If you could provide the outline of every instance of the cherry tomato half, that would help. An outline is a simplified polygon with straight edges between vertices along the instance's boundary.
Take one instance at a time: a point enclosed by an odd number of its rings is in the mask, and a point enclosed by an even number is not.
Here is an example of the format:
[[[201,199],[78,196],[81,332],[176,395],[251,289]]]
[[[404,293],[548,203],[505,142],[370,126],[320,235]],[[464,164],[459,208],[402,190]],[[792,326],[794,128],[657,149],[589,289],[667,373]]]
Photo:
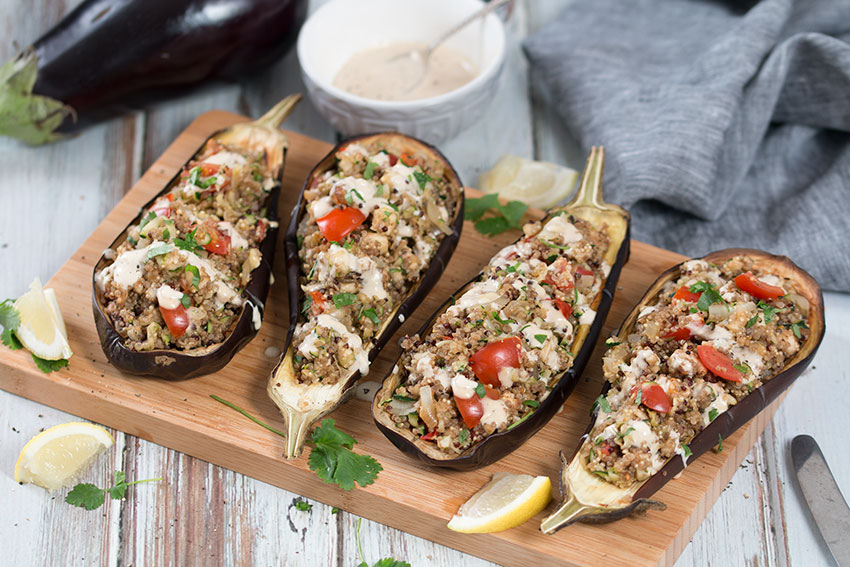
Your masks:
[[[592,271],[581,266],[576,267],[576,273],[584,277],[590,276],[594,275]]]
[[[555,304],[558,308],[565,318],[569,319],[571,315],[573,310],[572,305],[562,300],[555,298],[554,301]]]
[[[436,436],[438,430],[434,429],[426,434],[421,436],[422,441],[423,440],[429,441],[433,440]]]
[[[320,291],[316,290],[310,292],[312,298],[311,311],[314,315],[321,314],[324,310],[326,305],[326,301],[323,295]]]
[[[479,423],[484,412],[482,403],[479,397],[474,393],[470,398],[454,398],[455,402],[467,428],[472,429]]]
[[[231,236],[218,229],[213,222],[208,222],[197,229],[195,239],[203,248],[209,252],[224,256],[230,253],[231,249]]]
[[[702,344],[697,347],[697,353],[699,358],[702,363],[709,371],[723,379],[736,382],[743,382],[743,376],[741,372],[734,367],[734,361],[719,351],[713,346],[706,344]]]
[[[411,167],[417,165],[418,161],[412,154],[405,152],[401,154],[400,159],[405,166]]]
[[[390,166],[395,166],[398,161],[398,156],[392,153],[388,153]]]
[[[640,403],[650,409],[663,413],[669,413],[672,407],[665,390],[660,385],[655,382],[644,382],[641,387],[642,395]]]
[[[673,297],[673,300],[683,300],[687,302],[697,302],[700,298],[702,294],[700,293],[691,292],[687,286],[683,286],[678,289]]]
[[[316,221],[324,237],[329,241],[342,242],[354,230],[366,220],[366,216],[358,209],[353,207],[347,207],[340,209],[335,209],[326,215],[320,218]]]
[[[470,359],[470,365],[477,378],[482,382],[496,388],[500,387],[499,372],[504,367],[520,368],[520,362],[521,340],[517,337],[510,337],[497,341],[491,342],[476,352]]]
[[[178,305],[178,307],[174,309],[166,309],[160,306],[160,311],[172,337],[176,339],[182,336],[189,327],[189,319],[187,309],[182,305]]]
[[[759,299],[766,300],[771,300],[785,295],[785,291],[781,287],[770,285],[757,279],[751,272],[738,275],[734,279],[736,286],[743,291]]]

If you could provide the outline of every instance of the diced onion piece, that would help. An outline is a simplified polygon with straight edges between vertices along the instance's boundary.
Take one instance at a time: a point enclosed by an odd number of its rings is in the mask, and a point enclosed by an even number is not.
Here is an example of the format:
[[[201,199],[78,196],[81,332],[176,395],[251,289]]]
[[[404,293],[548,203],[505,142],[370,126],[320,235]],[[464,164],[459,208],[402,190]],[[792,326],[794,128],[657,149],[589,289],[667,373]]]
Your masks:
[[[430,386],[424,386],[420,388],[419,413],[420,418],[423,420],[429,429],[435,428],[437,424],[436,413],[434,402],[433,394]]]
[[[730,311],[728,305],[720,303],[715,303],[709,306],[708,321],[715,322],[721,321],[726,319],[729,315]]]
[[[796,293],[792,292],[787,295],[787,299],[791,301],[800,311],[804,316],[808,316],[810,304],[808,300],[803,296]]]
[[[435,202],[426,195],[426,200],[425,213],[429,220],[440,230],[446,235],[450,235],[454,232],[445,221],[441,217],[440,212]]]
[[[400,400],[396,399],[392,399],[387,405],[394,414],[399,415],[406,415],[415,412],[415,402],[405,401]]]

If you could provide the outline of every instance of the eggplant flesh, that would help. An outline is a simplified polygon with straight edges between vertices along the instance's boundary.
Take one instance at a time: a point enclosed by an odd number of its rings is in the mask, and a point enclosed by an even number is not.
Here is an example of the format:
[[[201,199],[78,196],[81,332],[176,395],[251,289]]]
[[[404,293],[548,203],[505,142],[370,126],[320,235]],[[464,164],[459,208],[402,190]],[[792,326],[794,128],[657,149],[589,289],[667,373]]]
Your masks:
[[[792,281],[795,286],[795,292],[805,298],[809,306],[806,318],[809,334],[798,350],[779,372],[728,409],[720,414],[692,439],[688,445],[691,452],[688,463],[716,445],[719,437],[725,439],[777,399],[811,363],[823,338],[825,327],[822,292],[816,281],[787,257],[774,255],[758,250],[735,248],[712,252],[701,259],[717,265],[737,256],[752,258],[755,267]],[[575,522],[590,523],[606,523],[653,509],[665,509],[665,504],[649,498],[685,468],[684,460],[677,455],[670,459],[650,477],[626,487],[618,487],[590,473],[582,462],[582,447],[592,441],[586,436],[569,462],[562,456],[561,489],[562,501],[558,509],[541,523],[541,531],[550,534]],[[626,318],[617,334],[621,337],[627,337],[634,329],[641,311],[656,301],[665,284],[680,277],[680,264],[662,273]],[[593,429],[600,408],[593,412],[587,434]],[[607,382],[601,394],[606,394],[610,387]]]
[[[27,93],[26,100],[32,100],[31,116],[17,116],[28,128],[11,127],[2,134],[20,137],[30,143],[46,142],[58,138],[50,131],[72,132],[90,124],[190,90],[203,82],[213,80],[240,80],[270,65],[292,46],[307,12],[307,0],[173,0],[154,2],[147,0],[85,0],[21,54],[16,63],[27,66],[27,76],[38,67],[32,94]],[[37,115],[39,96],[53,98],[48,117]]]
[[[450,232],[444,235],[427,268],[392,313],[384,316],[369,345],[362,345],[369,362],[373,362],[404,321],[409,317],[434,286],[448,264],[460,237],[464,218],[464,203],[463,186],[457,173],[445,157],[433,146],[411,137],[393,131],[349,138],[337,145],[316,165],[307,178],[298,201],[294,208],[284,241],[288,281],[290,324],[283,354],[269,379],[267,390],[270,397],[279,408],[285,420],[287,437],[283,455],[289,459],[298,457],[312,425],[353,395],[355,385],[362,376],[359,370],[353,370],[333,384],[307,384],[299,382],[293,360],[296,350],[293,341],[305,298],[301,285],[303,276],[300,259],[298,229],[308,210],[304,193],[318,178],[335,167],[337,153],[350,144],[369,144],[377,141],[390,151],[424,156],[443,165],[445,179],[449,182],[450,196],[455,198],[452,216],[444,228]]]
[[[379,429],[401,451],[427,465],[462,470],[476,469],[497,461],[517,448],[546,424],[554,416],[574,387],[594,348],[612,302],[621,270],[629,256],[630,216],[624,209],[604,202],[602,198],[602,180],[604,165],[604,148],[593,148],[587,160],[580,185],[573,199],[565,206],[552,209],[544,221],[562,212],[587,221],[596,228],[604,231],[609,239],[609,247],[603,258],[611,267],[604,285],[590,306],[597,312],[592,324],[577,325],[571,350],[575,355],[573,364],[558,376],[551,378],[557,382],[546,398],[525,420],[510,429],[492,434],[468,448],[460,456],[451,456],[437,448],[433,442],[423,440],[410,430],[396,427],[386,407],[397,387],[405,381],[404,371],[398,362],[383,382],[373,401],[372,414]],[[419,337],[427,337],[436,319],[454,302],[449,298],[419,331]],[[484,276],[483,271],[451,296],[459,297]]]
[[[276,181],[267,198],[268,220],[273,222],[259,248],[262,255],[261,264],[252,271],[250,280],[242,294],[244,305],[223,342],[190,350],[160,349],[148,351],[133,351],[125,345],[125,338],[118,333],[105,311],[105,299],[94,277],[112,262],[111,253],[104,253],[94,267],[92,283],[92,304],[95,322],[102,348],[109,362],[123,372],[172,380],[181,380],[215,372],[224,367],[240,349],[246,345],[259,331],[270,286],[277,235],[277,204],[283,173],[288,142],[286,137],[278,128],[300,99],[300,95],[291,95],[277,104],[257,121],[236,124],[212,134],[192,157],[199,155],[211,140],[228,145],[244,147],[251,151],[264,151],[270,172]],[[130,229],[138,223],[160,196],[172,190],[180,182],[180,170],[154,198],[144,205],[139,214],[110,245],[108,251],[113,251],[125,240]]]

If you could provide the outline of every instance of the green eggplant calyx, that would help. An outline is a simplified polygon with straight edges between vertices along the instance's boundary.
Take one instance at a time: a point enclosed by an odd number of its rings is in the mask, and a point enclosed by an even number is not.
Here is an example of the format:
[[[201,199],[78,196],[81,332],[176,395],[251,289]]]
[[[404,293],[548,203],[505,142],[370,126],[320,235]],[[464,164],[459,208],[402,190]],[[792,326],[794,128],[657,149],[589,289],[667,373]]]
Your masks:
[[[38,57],[32,49],[28,49],[12,60],[0,67],[0,135],[12,137],[32,146],[41,145],[63,139],[64,135],[54,132],[70,114],[76,120],[76,115],[73,109],[62,102],[45,96],[34,94],[33,89],[38,74]]]

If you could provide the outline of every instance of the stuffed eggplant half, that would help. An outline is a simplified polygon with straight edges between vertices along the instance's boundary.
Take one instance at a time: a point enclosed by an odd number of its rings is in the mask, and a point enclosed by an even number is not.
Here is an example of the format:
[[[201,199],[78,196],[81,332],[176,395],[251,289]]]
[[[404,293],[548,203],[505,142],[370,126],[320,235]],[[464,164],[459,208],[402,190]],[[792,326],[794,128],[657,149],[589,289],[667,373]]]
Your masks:
[[[220,370],[259,330],[270,283],[277,228],[277,202],[288,142],[278,127],[301,97],[293,94],[255,122],[237,124],[213,134],[159,194],[143,208],[141,212],[105,252],[95,267],[93,281],[93,312],[102,347],[110,362],[124,372],[174,379],[184,379]]]
[[[622,208],[602,202],[601,187],[604,152],[593,148],[576,197],[568,205],[551,210],[544,220],[525,224],[522,238],[497,253],[477,277],[457,291],[417,335],[402,339],[402,355],[373,400],[373,416],[381,431],[401,450],[430,465],[467,469],[488,465],[511,452],[548,422],[569,395],[591,352],[607,315],[621,268],[629,257],[629,215]]]
[[[647,499],[691,461],[733,433],[779,396],[812,360],[825,332],[822,294],[814,279],[786,258],[748,249],[728,249],[685,262],[667,271],[656,281],[623,324],[602,360],[606,388],[596,402],[591,426],[569,465],[563,458],[562,483],[564,502],[558,510],[542,522],[541,530],[548,534],[575,521],[598,523],[611,521],[664,504]]]
[[[457,173],[436,149],[412,138],[394,132],[352,138],[335,147],[309,174],[301,198],[293,211],[285,242],[290,303],[290,327],[285,350],[268,383],[268,394],[281,410],[286,422],[287,438],[285,456],[292,459],[299,454],[310,425],[328,413],[352,393],[357,380],[368,375],[370,365],[392,335],[439,279],[460,237],[463,220],[463,190]]]

